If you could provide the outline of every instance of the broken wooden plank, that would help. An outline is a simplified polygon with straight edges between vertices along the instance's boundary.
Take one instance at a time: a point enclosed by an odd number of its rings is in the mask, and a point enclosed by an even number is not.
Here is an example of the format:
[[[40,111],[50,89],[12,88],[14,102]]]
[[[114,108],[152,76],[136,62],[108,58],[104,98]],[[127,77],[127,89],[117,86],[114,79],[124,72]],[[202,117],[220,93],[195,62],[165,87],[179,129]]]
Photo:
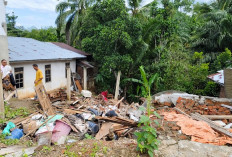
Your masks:
[[[232,115],[201,115],[207,118],[215,120],[216,119],[232,119]]]
[[[95,139],[99,140],[103,138],[105,136],[109,134],[110,130],[110,129],[113,124],[109,122],[106,122],[102,124],[101,128],[97,134],[96,133]]]
[[[9,94],[5,100],[6,101],[8,102],[16,93],[16,90],[15,90]]]
[[[120,106],[119,105],[124,99],[124,97],[123,97],[114,105],[116,106]],[[118,108],[119,108],[120,107],[118,107]]]
[[[78,88],[79,92],[81,92],[83,90],[81,85],[79,81],[77,80],[76,79],[75,83]]]
[[[42,107],[44,112],[46,113],[44,114],[50,115],[54,115],[55,113],[52,107],[51,102],[43,84],[40,84],[36,86],[35,89],[37,95],[40,103]]]
[[[69,120],[70,119],[68,119],[64,117],[63,117],[61,121],[62,121],[70,126],[73,131],[77,133],[80,133],[71,123]]]
[[[192,112],[191,116],[192,118],[197,120],[200,121],[204,121],[210,125],[210,127],[217,131],[226,135],[230,137],[232,137],[232,133],[231,133],[226,129],[222,127],[220,127],[220,126],[216,124],[212,121],[209,119],[205,117],[204,117],[198,113],[194,114]]]
[[[138,124],[138,123],[131,120],[129,120],[117,117],[110,117],[112,118],[104,117],[96,116],[95,119],[108,121],[111,122],[122,124],[128,126],[137,126]]]
[[[191,116],[187,114],[178,108],[174,107],[173,109],[174,109],[179,113],[180,113],[188,117],[192,117]]]

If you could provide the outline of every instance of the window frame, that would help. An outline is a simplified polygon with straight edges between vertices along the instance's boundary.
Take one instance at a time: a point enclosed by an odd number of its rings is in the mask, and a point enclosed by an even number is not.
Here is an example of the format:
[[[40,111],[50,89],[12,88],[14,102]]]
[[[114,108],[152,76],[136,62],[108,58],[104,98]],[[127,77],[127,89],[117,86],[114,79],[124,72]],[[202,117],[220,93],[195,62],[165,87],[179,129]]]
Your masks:
[[[14,67],[14,74],[16,86],[17,89],[21,89],[24,88],[24,67]],[[15,69],[19,69],[22,68],[22,69],[23,70],[19,71]],[[16,75],[19,75],[19,78],[17,79]],[[22,78],[21,79],[20,74],[22,74]],[[21,85],[22,83],[22,87]]]
[[[52,81],[51,72],[51,64],[47,64],[46,66],[45,64],[45,83],[48,83]],[[47,72],[48,72],[48,73],[47,74]]]
[[[65,65],[65,78],[67,78],[67,68],[70,68],[70,62],[66,62]]]

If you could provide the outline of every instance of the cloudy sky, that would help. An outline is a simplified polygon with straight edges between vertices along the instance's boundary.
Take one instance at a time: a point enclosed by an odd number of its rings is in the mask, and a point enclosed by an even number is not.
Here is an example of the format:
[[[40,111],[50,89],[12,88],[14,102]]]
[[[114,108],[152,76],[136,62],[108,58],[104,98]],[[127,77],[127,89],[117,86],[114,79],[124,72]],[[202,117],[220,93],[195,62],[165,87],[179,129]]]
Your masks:
[[[7,0],[8,2],[6,10],[8,14],[9,13],[13,12],[18,16],[17,23],[18,26],[23,26],[26,28],[34,27],[34,26],[38,28],[43,28],[49,26],[55,26],[55,20],[57,16],[57,14],[55,11],[55,7],[59,2],[59,0]],[[153,0],[143,0],[143,5],[144,5],[152,1]],[[210,0],[194,0],[197,2],[208,2],[212,0]]]

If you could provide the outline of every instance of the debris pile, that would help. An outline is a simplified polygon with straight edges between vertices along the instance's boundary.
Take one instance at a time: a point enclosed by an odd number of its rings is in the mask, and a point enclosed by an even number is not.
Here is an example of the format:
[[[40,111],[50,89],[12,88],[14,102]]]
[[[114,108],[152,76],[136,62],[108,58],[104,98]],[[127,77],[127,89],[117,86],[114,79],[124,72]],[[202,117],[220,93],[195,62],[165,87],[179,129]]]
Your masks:
[[[204,143],[208,143],[218,145],[232,144],[232,117],[231,113],[232,105],[232,99],[224,99],[209,97],[202,97],[185,93],[164,93],[153,97],[153,104],[159,108],[157,112],[164,116],[164,120],[168,123],[167,125],[171,130],[169,134],[171,136],[178,136],[180,140],[191,138],[192,142],[193,141]]]
[[[140,105],[136,103],[128,105],[123,102],[124,98],[117,100],[112,99],[112,95],[105,94],[103,98],[102,93],[98,96],[86,96],[85,92],[82,97],[79,93],[71,93],[75,101],[61,101],[63,100],[67,100],[67,95],[64,89],[60,89],[59,91],[55,91],[48,96],[44,96],[45,92],[37,93],[43,111],[37,112],[25,118],[18,118],[8,123],[8,128],[12,129],[13,128],[19,132],[18,128],[21,132],[20,136],[12,137],[14,139],[37,139],[38,145],[50,145],[51,143],[64,144],[67,140],[69,135],[76,137],[70,141],[81,140],[87,136],[95,139],[114,140],[118,139],[121,137],[127,137],[132,138],[133,134],[137,127],[139,119],[144,112],[139,110]],[[7,132],[13,136],[14,131],[12,130]],[[41,91],[45,90],[41,85]],[[50,102],[49,98],[50,98],[53,103]]]

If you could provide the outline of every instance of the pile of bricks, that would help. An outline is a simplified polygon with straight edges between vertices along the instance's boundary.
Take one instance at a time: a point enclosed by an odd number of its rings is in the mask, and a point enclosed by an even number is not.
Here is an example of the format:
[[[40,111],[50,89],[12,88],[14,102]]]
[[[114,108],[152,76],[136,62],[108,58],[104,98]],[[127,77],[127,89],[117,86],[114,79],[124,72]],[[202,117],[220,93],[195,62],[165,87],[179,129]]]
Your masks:
[[[176,104],[176,107],[185,112],[188,114],[193,113],[198,113],[202,115],[230,115],[231,113],[229,109],[220,105],[225,104],[225,102],[215,102],[206,99],[205,103],[202,105],[201,105],[197,102],[191,99],[187,99],[179,97]]]
[[[212,100],[208,99],[206,99],[204,104],[202,105],[198,103],[198,102],[191,99],[187,99],[179,97],[176,104],[176,107],[188,114],[193,113],[198,113],[202,115],[231,115],[231,113],[230,109],[220,106],[223,104],[232,105],[227,103],[229,102],[213,102]],[[232,120],[228,120],[224,119],[223,122],[227,123],[232,122]]]
[[[51,92],[53,93],[48,94],[51,102],[54,103],[52,102],[61,101],[66,101],[67,99],[67,93],[65,89],[63,88],[59,88],[61,89]],[[71,100],[75,100],[75,95],[72,91],[71,96]]]

